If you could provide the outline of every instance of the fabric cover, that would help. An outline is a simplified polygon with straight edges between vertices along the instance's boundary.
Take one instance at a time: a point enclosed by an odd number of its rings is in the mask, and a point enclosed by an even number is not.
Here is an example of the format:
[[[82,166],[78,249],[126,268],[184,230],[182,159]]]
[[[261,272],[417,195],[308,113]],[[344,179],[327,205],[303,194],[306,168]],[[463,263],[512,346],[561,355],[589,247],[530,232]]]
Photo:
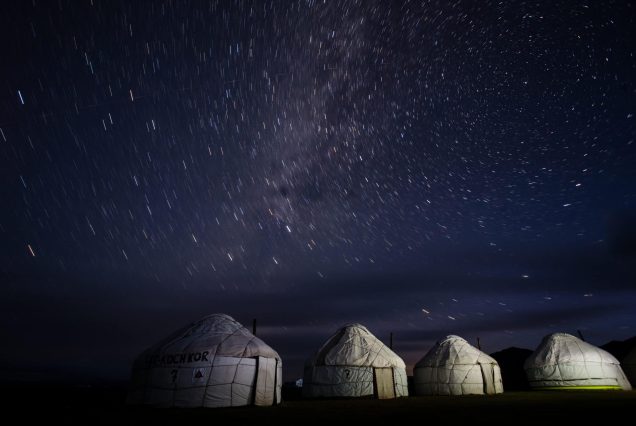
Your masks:
[[[600,388],[629,390],[631,387],[618,361],[611,354],[576,337],[565,333],[555,333],[545,337],[539,346],[525,362],[524,367],[531,388],[537,389]]]
[[[360,324],[350,324],[341,328],[331,337],[327,341],[306,364],[303,382],[303,397],[347,397],[374,396],[385,398],[393,397],[408,396],[408,388],[405,367],[403,360]],[[387,380],[391,380],[393,388],[393,393],[387,388]],[[391,369],[391,376],[383,369]],[[376,373],[375,369],[383,370]]]
[[[375,378],[375,383],[376,391],[378,399],[390,399],[395,398],[395,386],[393,376],[393,368],[374,368]]]
[[[183,328],[142,353],[134,362],[131,385],[127,399],[128,404],[144,404],[168,407],[221,407],[251,405],[272,405],[281,401],[282,363],[277,353],[270,347],[229,316],[222,314],[213,314]]]
[[[450,335],[435,344],[419,362],[414,366],[414,376],[415,394],[420,395],[456,395],[479,394],[494,394],[503,392],[500,368],[496,360],[471,345],[461,337]]]

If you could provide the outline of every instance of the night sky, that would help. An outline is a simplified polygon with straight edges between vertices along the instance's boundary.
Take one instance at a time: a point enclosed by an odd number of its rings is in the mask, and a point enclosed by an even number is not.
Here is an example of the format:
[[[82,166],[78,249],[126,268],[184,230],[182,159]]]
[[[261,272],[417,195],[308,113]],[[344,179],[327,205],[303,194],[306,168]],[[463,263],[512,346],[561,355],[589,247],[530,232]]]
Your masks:
[[[249,327],[257,317],[259,335],[282,355],[286,381],[302,376],[302,364],[342,323],[361,322],[387,344],[393,331],[394,349],[411,367],[438,338],[456,333],[490,353],[513,345],[534,349],[546,333],[581,331],[589,342],[599,344],[636,335],[636,5],[629,2],[440,1],[436,2],[314,1],[197,2],[173,1],[32,1],[3,2],[0,13],[0,302],[0,380],[126,380],[136,354],[178,328],[209,313],[225,312]]]

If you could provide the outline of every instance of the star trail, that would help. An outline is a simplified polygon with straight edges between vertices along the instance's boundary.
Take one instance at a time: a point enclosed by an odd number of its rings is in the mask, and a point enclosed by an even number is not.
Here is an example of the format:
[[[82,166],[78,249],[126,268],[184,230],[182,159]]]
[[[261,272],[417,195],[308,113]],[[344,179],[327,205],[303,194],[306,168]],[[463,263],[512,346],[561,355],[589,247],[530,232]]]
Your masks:
[[[204,2],[146,1],[39,1],[3,5],[0,107],[0,299],[3,341],[12,349],[3,353],[3,376],[21,374],[126,377],[131,359],[143,348],[187,322],[212,312],[225,312],[247,325],[258,317],[261,335],[284,357],[286,378],[300,377],[303,359],[336,327],[347,321],[364,322],[381,339],[394,332],[397,351],[412,365],[436,339],[450,332],[472,340],[479,336],[490,351],[513,345],[532,348],[547,332],[583,330],[597,344],[634,335],[636,290],[636,12],[631,2],[307,1]]]

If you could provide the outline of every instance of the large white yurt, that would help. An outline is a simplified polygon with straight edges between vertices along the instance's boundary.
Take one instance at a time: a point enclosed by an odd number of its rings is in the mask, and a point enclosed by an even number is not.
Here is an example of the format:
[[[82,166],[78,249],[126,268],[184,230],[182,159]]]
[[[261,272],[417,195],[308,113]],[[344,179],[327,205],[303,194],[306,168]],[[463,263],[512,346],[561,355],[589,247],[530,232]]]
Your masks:
[[[548,390],[565,389],[577,390],[584,389],[603,389],[630,390],[631,387],[617,359],[609,353],[574,336],[564,333],[554,333],[543,338],[539,346],[525,362],[524,367],[531,388]]]
[[[633,347],[628,353],[625,357],[622,362],[622,367],[626,375],[632,386],[636,386],[636,347]]]
[[[503,392],[503,388],[500,369],[496,360],[471,345],[461,337],[453,335],[449,335],[435,344],[414,367],[414,378],[415,394],[420,395],[457,395],[480,394],[495,394]]]
[[[228,315],[214,314],[205,317],[182,329],[142,353],[134,362],[131,385],[127,400],[128,404],[143,404],[165,407],[222,407],[251,405],[268,406],[281,402],[282,364],[279,354]]]
[[[308,360],[305,366],[303,385],[303,397],[354,397],[373,396],[380,399],[387,399],[409,395],[404,361],[377,338],[365,327],[359,324],[350,324],[339,329],[318,351],[315,356]]]

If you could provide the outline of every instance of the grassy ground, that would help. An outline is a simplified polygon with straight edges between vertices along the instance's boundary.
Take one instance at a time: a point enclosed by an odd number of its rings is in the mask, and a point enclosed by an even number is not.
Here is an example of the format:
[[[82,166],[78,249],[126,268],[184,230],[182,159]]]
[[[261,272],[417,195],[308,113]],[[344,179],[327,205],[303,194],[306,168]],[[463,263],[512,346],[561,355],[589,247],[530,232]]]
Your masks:
[[[299,400],[287,401],[277,407],[257,407],[210,409],[157,409],[138,407],[128,407],[123,404],[125,393],[120,389],[71,388],[62,389],[50,388],[39,388],[3,389],[3,406],[19,415],[22,420],[16,423],[22,424],[41,421],[78,425],[125,425],[159,424],[208,425],[230,422],[235,425],[266,424],[323,424],[360,422],[393,426],[393,422],[412,422],[441,425],[460,423],[479,424],[547,424],[579,421],[601,423],[596,418],[603,419],[603,423],[615,423],[632,417],[636,404],[636,392],[613,391],[547,392],[511,392],[495,396],[437,397],[413,397],[382,401],[366,399],[352,400]]]

